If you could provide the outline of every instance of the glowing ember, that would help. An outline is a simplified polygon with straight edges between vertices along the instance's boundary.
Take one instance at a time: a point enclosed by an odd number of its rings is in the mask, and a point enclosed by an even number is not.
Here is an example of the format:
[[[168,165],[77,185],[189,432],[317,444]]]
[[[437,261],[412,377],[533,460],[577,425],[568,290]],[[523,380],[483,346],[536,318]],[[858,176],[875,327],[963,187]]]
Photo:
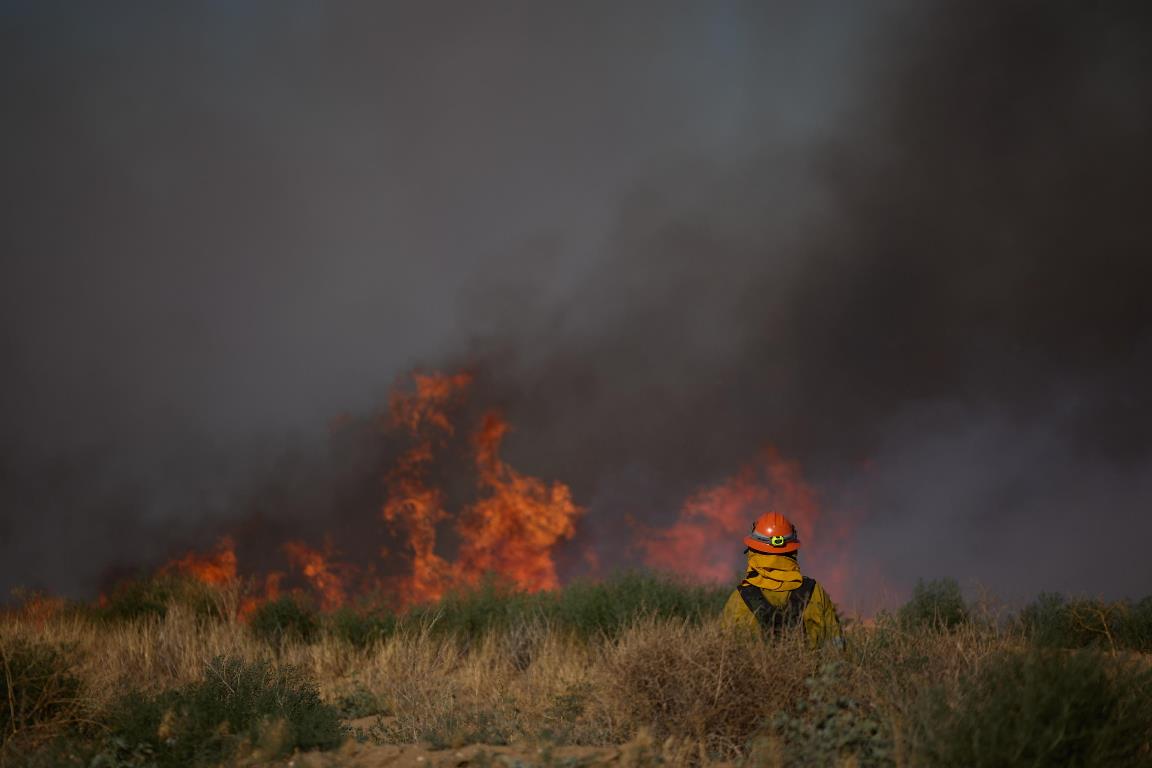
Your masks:
[[[462,542],[459,555],[460,571],[472,578],[490,572],[505,576],[520,589],[531,591],[556,588],[559,584],[553,553],[555,546],[575,534],[575,521],[584,511],[573,503],[569,488],[561,483],[548,483],[520,474],[499,459],[499,447],[509,426],[497,412],[488,412],[474,438],[479,485],[484,496],[461,516],[457,526]]]

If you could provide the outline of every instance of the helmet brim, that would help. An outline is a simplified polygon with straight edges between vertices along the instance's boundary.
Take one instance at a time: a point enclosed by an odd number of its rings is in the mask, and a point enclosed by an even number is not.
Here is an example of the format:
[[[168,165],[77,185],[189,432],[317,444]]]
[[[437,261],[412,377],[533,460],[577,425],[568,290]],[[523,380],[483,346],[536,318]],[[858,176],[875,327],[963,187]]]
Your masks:
[[[801,541],[794,539],[786,543],[780,547],[774,547],[763,541],[755,539],[751,537],[744,537],[744,543],[750,549],[763,554],[784,554],[794,552],[799,550],[801,546]]]

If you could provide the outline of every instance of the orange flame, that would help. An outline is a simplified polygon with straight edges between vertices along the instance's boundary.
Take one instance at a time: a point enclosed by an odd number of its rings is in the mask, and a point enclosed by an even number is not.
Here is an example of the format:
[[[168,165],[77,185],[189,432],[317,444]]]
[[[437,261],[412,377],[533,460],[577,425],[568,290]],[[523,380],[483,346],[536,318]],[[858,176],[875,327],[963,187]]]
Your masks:
[[[569,487],[557,481],[551,484],[521,474],[504,463],[499,456],[499,448],[509,425],[498,412],[490,411],[484,417],[480,428],[474,437],[479,485],[486,496],[465,511],[458,521],[457,529],[462,540],[458,561],[470,580],[490,571],[510,579],[519,589],[535,591],[559,587],[559,580],[552,554],[555,546],[562,540],[570,539],[575,534],[575,521],[584,511],[572,502]]]
[[[238,618],[242,621],[247,621],[258,608],[265,603],[277,600],[280,595],[280,583],[285,575],[280,572],[275,571],[265,574],[263,588],[254,594],[249,594],[242,599],[238,610]]]
[[[391,393],[382,428],[407,440],[408,446],[383,473],[386,496],[378,514],[401,544],[382,567],[387,583],[380,581],[373,564],[338,562],[330,542],[318,549],[300,540],[281,545],[283,554],[325,611],[345,606],[356,590],[374,590],[398,607],[436,600],[453,584],[475,584],[487,572],[503,577],[518,589],[533,591],[557,588],[561,585],[555,557],[560,545],[573,538],[584,509],[575,503],[568,485],[522,474],[504,461],[500,450],[511,427],[499,410],[485,411],[478,425],[458,423],[474,376],[466,372],[451,374],[414,374],[412,390]],[[849,536],[849,520],[841,515],[837,526],[823,519],[814,493],[804,480],[799,466],[767,448],[739,472],[713,487],[700,489],[685,501],[674,524],[666,528],[637,526],[636,546],[647,565],[676,572],[697,580],[730,581],[741,572],[742,539],[755,517],[771,509],[785,513],[799,528],[806,563],[816,561],[815,575],[834,588],[847,574],[846,562],[827,557]],[[232,538],[224,537],[209,554],[190,553],[161,568],[161,572],[183,573],[211,586],[237,583],[238,565]],[[475,473],[476,498],[461,509],[448,510],[445,494],[434,482],[451,453],[466,446],[471,452],[468,460]],[[280,595],[283,572],[274,572],[246,581],[238,613],[241,619]],[[597,552],[587,548],[583,554],[588,570],[599,571]],[[458,432],[471,431],[471,440],[452,440]],[[449,532],[447,543],[438,537]]]
[[[412,374],[417,389],[414,394],[395,392],[390,396],[389,415],[393,425],[406,428],[413,436],[419,435],[430,427],[446,435],[454,434],[454,429],[448,414],[449,409],[472,383],[472,375],[466,372],[459,372],[452,375],[438,374]]]
[[[717,486],[699,491],[686,501],[675,524],[665,530],[641,530],[637,543],[647,564],[653,567],[677,572],[702,581],[730,581],[742,568],[738,555],[744,546],[742,540],[757,517],[767,511],[776,510],[786,515],[797,527],[806,549],[818,540],[819,510],[814,493],[804,480],[798,463],[783,460],[774,448],[769,447],[754,461]]]
[[[455,432],[447,412],[471,383],[472,377],[466,373],[451,375],[415,375],[416,390],[414,394],[393,393],[390,402],[389,413],[392,425],[405,429],[418,442],[399,459],[386,478],[389,496],[382,510],[383,519],[406,536],[412,559],[411,576],[401,590],[401,598],[406,602],[423,602],[440,598],[447,584],[448,568],[446,561],[434,552],[436,541],[436,526],[448,517],[440,490],[427,486],[427,475],[437,447]]]
[[[347,572],[349,567],[332,562],[331,548],[327,546],[323,552],[311,548],[300,542],[287,542],[283,548],[285,553],[291,563],[301,571],[320,598],[320,606],[322,610],[333,610],[342,606],[346,602],[347,591],[341,571]]]
[[[237,560],[233,541],[230,536],[220,538],[213,552],[209,554],[191,552],[161,568],[162,573],[177,572],[191,577],[202,583],[217,586],[234,582],[237,577]]]

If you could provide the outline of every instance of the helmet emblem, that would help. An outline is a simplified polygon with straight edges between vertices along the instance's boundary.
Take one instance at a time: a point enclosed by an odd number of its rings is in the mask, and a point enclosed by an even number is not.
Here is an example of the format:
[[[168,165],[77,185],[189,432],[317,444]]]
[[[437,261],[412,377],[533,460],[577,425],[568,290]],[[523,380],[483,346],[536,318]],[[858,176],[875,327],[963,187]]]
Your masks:
[[[796,526],[789,520],[777,512],[768,512],[763,515],[753,522],[752,529],[749,535],[744,538],[745,545],[751,550],[781,553],[790,553],[798,550],[800,546],[799,536]]]

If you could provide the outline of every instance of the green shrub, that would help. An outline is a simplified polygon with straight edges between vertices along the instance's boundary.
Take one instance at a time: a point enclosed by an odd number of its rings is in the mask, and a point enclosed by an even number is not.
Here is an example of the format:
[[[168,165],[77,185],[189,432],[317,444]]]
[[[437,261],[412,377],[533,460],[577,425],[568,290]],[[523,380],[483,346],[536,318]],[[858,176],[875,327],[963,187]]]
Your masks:
[[[54,734],[59,728],[74,723],[81,713],[80,695],[81,683],[74,673],[74,663],[69,657],[69,649],[38,642],[0,638],[0,675],[3,681],[0,699],[0,749],[15,741],[35,741]]]
[[[1016,619],[1024,634],[1037,646],[1053,648],[1082,648],[1090,645],[1093,639],[1090,635],[1077,627],[1067,601],[1061,594],[1041,592],[1035,600],[1020,611]]]
[[[177,603],[188,608],[196,615],[204,618],[219,619],[226,618],[222,600],[216,592],[218,588],[201,582],[193,578],[176,574],[161,574],[121,580],[106,595],[102,604],[90,614],[95,619],[109,621],[130,621],[144,618],[165,616],[170,605]]]
[[[249,621],[249,627],[257,638],[277,646],[287,640],[310,642],[317,636],[320,626],[315,610],[301,600],[291,596],[284,596],[279,599],[262,603],[252,614]]]
[[[168,605],[174,595],[174,585],[171,579],[149,578],[127,579],[118,583],[108,592],[97,614],[102,618],[115,621],[134,620],[151,616],[162,617],[166,614]]]
[[[1152,653],[1152,596],[1148,596],[1137,602],[1130,605],[1117,631],[1119,645],[1124,649],[1146,653]]]
[[[654,616],[661,619],[682,620],[697,623],[703,618],[718,615],[731,588],[693,584],[667,575],[642,572],[623,572],[601,582],[577,582],[556,593],[546,606],[545,615],[558,627],[584,637],[602,636],[613,637],[642,617]]]
[[[906,629],[932,628],[937,629],[951,629],[970,622],[970,613],[963,599],[959,585],[954,579],[946,578],[927,582],[918,580],[910,600],[898,610],[897,619],[900,625]]]
[[[806,694],[792,709],[786,709],[773,717],[769,726],[773,734],[781,743],[785,766],[837,765],[848,764],[865,767],[894,765],[892,737],[886,722],[865,703],[854,697],[844,680],[845,666],[842,661],[822,665],[818,672],[805,680]]]
[[[623,572],[600,582],[578,581],[559,590],[530,594],[519,591],[513,585],[493,577],[486,578],[478,586],[451,591],[437,603],[413,608],[399,621],[404,626],[429,626],[435,632],[473,640],[493,631],[504,631],[543,622],[561,631],[585,638],[614,637],[641,618],[649,617],[698,623],[702,618],[719,614],[729,591],[728,587],[700,586],[667,575],[644,572]]]
[[[1037,646],[1051,648],[1098,648],[1112,650],[1152,651],[1152,596],[1135,603],[1122,601],[1112,602],[1090,599],[1067,600],[1061,595],[1053,593],[1041,593],[1037,599],[1021,610],[1016,619],[1019,626],[1028,638]]]
[[[411,627],[427,627],[434,633],[448,635],[468,640],[476,640],[490,632],[503,631],[530,623],[533,616],[538,616],[539,596],[518,591],[513,585],[490,575],[477,586],[452,590],[436,603],[414,607],[404,616],[403,623]]]
[[[125,761],[127,757],[120,749],[149,755],[155,766],[211,765],[230,758],[242,748],[251,749],[265,759],[296,750],[329,749],[340,744],[342,737],[338,710],[322,702],[316,687],[293,668],[274,668],[266,662],[247,663],[239,659],[216,658],[207,666],[204,680],[150,697],[135,692],[118,700],[109,714],[114,759]]]
[[[1121,662],[1097,651],[1057,652],[1037,650],[1001,654],[962,679],[953,699],[943,687],[928,692],[920,717],[914,745],[923,765],[971,768],[1018,765],[1043,766],[1152,766],[1152,671],[1145,666]]]
[[[397,623],[395,615],[383,614],[349,608],[341,608],[328,617],[325,623],[326,630],[330,636],[359,648],[366,648],[389,636],[395,631]]]

